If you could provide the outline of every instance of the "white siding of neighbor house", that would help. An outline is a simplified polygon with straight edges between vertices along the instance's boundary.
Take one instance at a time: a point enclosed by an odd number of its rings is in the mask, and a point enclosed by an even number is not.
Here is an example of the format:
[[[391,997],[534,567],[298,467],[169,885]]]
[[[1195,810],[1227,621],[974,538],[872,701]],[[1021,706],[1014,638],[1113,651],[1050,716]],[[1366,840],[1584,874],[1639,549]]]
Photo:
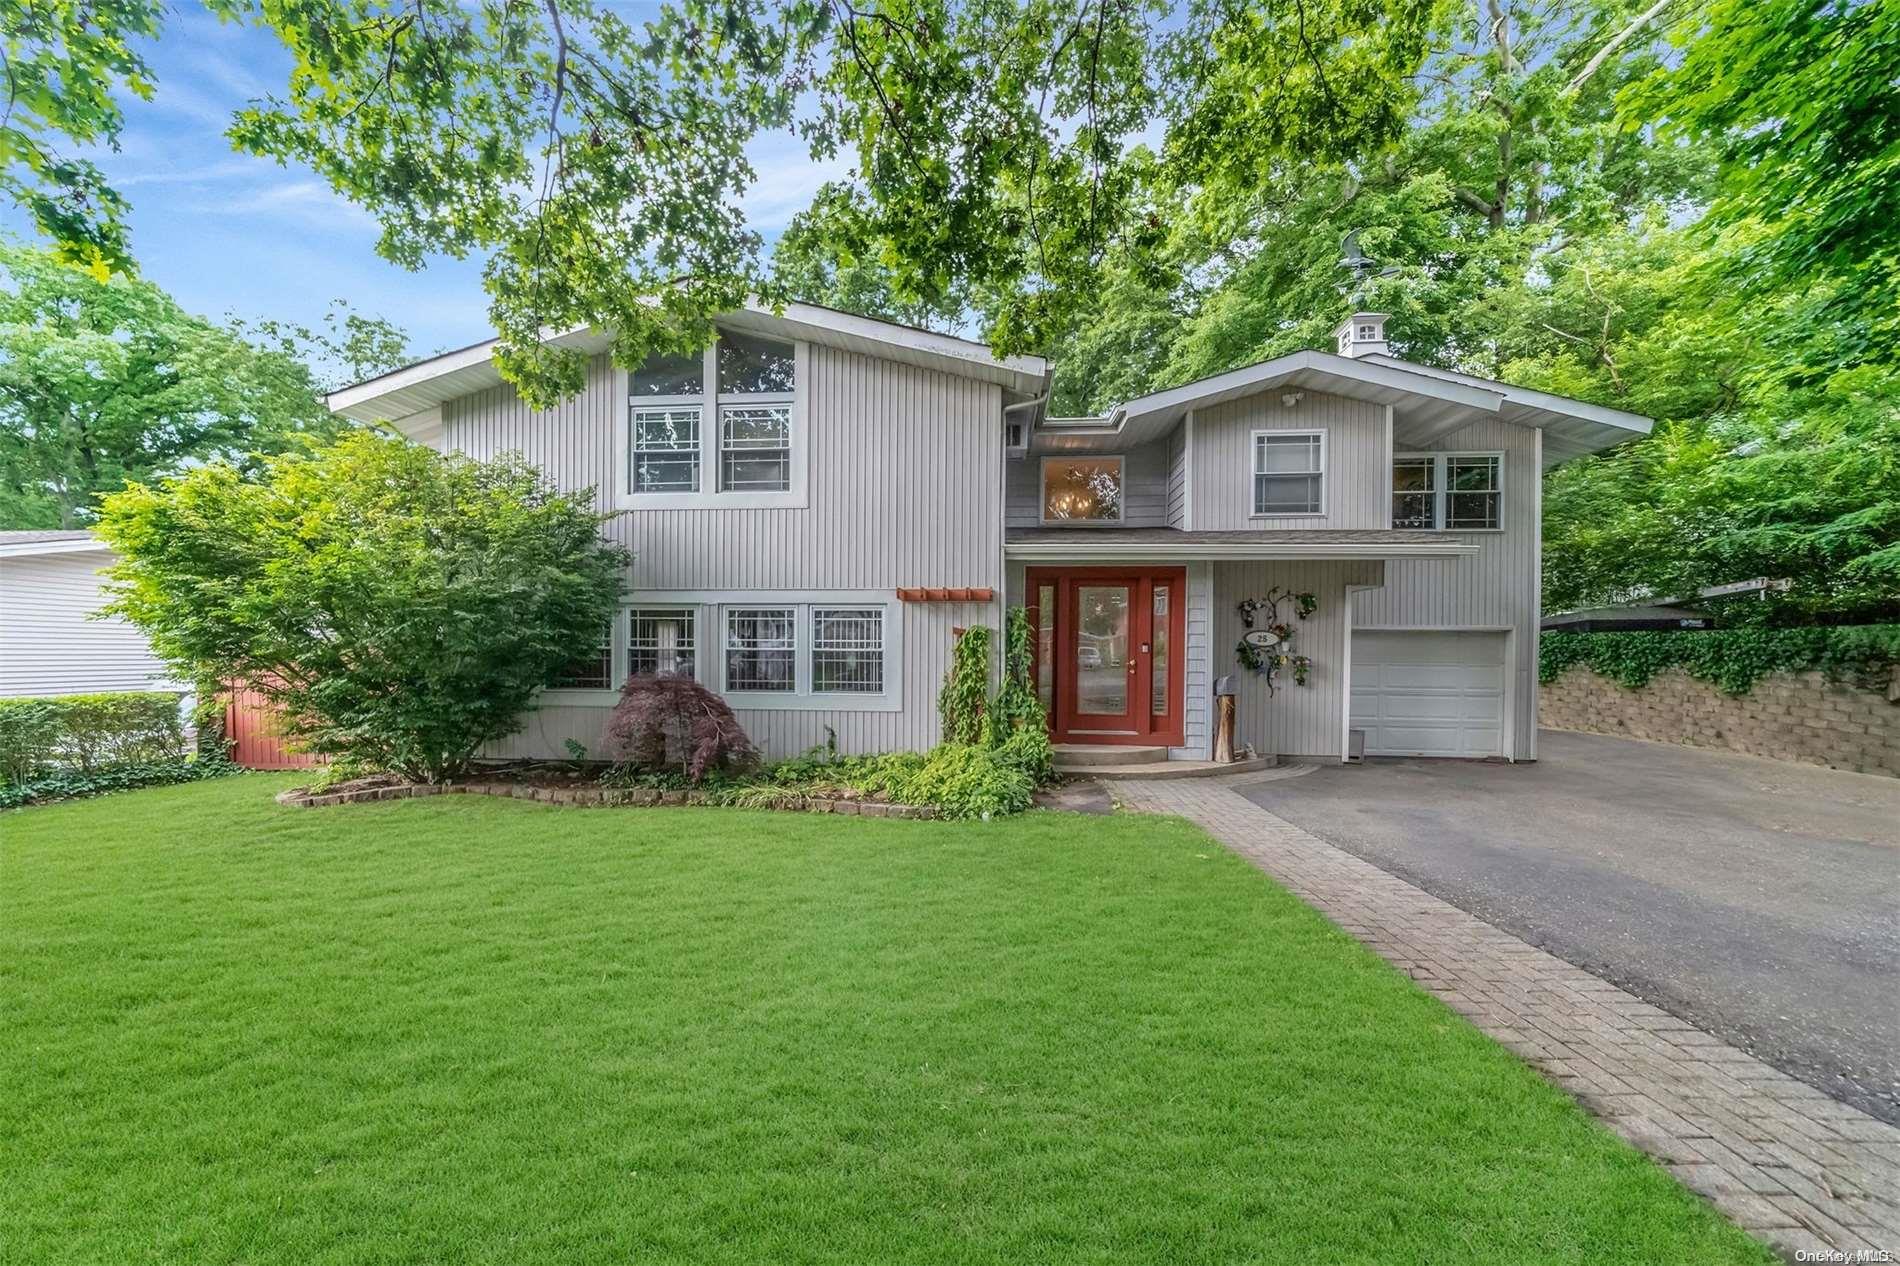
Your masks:
[[[0,560],[0,697],[57,695],[89,692],[182,689],[168,678],[164,664],[153,655],[143,635],[133,626],[118,619],[95,621],[87,618],[105,602],[99,569],[111,565],[115,556],[103,551],[8,557]]]
[[[1212,641],[1214,674],[1236,677],[1236,745],[1250,744],[1262,754],[1309,757],[1337,761],[1341,754],[1346,702],[1347,585],[1378,584],[1383,564],[1372,561],[1279,562],[1220,562],[1212,565]],[[1294,651],[1313,660],[1307,685],[1294,685],[1289,671],[1271,695],[1264,676],[1240,668],[1234,649],[1246,630],[1236,606],[1246,598],[1258,598],[1274,587],[1313,594],[1318,606],[1304,621],[1294,618],[1290,604],[1281,613],[1296,629]],[[1256,615],[1256,627],[1264,627],[1271,620]]]
[[[1503,531],[1455,533],[1458,539],[1479,545],[1477,556],[1446,560],[1407,560],[1388,563],[1384,587],[1359,593],[1354,600],[1353,627],[1387,629],[1500,629],[1508,631],[1510,715],[1507,719],[1506,754],[1522,760],[1535,758],[1536,714],[1536,662],[1540,601],[1539,513],[1540,431],[1496,421],[1480,421],[1412,451],[1503,452]]]
[[[899,587],[984,587],[1002,590],[1002,392],[994,385],[818,345],[806,345],[801,382],[809,450],[809,505],[799,508],[637,510],[618,515],[605,533],[635,552],[629,602],[637,604],[643,591],[721,591],[742,602],[747,590],[850,591],[891,599]],[[451,402],[444,410],[444,446],[477,457],[517,451],[569,491],[594,485],[610,503],[617,481],[618,433],[628,417],[627,376],[604,358],[594,359],[583,392],[546,413],[529,410],[506,385]],[[953,628],[981,623],[1000,628],[1003,606],[993,603],[902,603],[902,710],[736,710],[744,729],[768,756],[786,756],[825,740],[828,726],[851,752],[930,747],[938,737],[935,696],[949,662]],[[610,705],[548,701],[494,755],[559,756],[568,737],[597,752]],[[709,618],[698,634],[706,642],[718,634]]]
[[[1123,527],[1169,527],[1170,463],[1166,439],[1145,444],[1122,454],[1075,453],[1080,460],[1114,456],[1123,457],[1123,518],[1118,521],[1073,521],[1060,525],[1081,530]],[[1006,509],[1008,526],[1021,528],[1043,526],[1041,515],[1041,465],[1045,455],[1011,456],[1006,469],[1007,494]],[[1047,454],[1048,460],[1058,460],[1063,454]]]
[[[1389,527],[1389,442],[1385,407],[1307,390],[1291,407],[1283,402],[1283,392],[1276,389],[1193,412],[1188,455],[1192,505],[1187,509],[1193,530],[1298,529],[1367,529]],[[1324,513],[1319,515],[1253,517],[1253,434],[1257,431],[1315,431],[1326,433]]]

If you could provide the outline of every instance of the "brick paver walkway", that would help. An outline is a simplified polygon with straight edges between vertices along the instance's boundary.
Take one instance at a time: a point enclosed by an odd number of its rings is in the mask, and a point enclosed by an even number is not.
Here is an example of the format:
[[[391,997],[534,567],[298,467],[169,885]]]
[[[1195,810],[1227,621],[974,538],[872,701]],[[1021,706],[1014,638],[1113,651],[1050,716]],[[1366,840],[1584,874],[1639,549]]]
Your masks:
[[[1771,1243],[1792,1260],[1801,1252],[1887,1250],[1900,1259],[1900,1131],[1840,1102],[1622,990],[1521,940],[1290,824],[1238,795],[1219,779],[1115,783],[1113,793],[1127,808],[1187,816],[1560,1085],[1620,1136],[1646,1152],[1745,1229]]]

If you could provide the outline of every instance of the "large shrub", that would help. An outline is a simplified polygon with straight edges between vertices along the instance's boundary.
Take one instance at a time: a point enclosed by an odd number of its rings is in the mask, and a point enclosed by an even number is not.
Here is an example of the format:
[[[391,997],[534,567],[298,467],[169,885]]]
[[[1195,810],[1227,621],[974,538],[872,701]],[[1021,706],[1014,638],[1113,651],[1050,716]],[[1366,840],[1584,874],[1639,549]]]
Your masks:
[[[608,756],[628,774],[677,774],[696,784],[714,774],[735,774],[755,764],[759,755],[725,700],[687,677],[666,675],[632,677],[626,682],[608,724],[605,736]]]
[[[483,745],[513,732],[533,695],[583,648],[595,645],[616,608],[630,558],[600,537],[592,492],[560,493],[518,456],[478,461],[358,432],[325,449],[269,460],[256,481],[223,464],[207,465],[155,488],[135,485],[107,499],[99,533],[119,554],[110,609],[137,624],[184,678],[215,676],[246,682],[280,708],[285,736],[298,747],[357,765],[435,782],[461,772]]]
[[[26,783],[49,769],[68,768],[86,773],[114,767],[183,759],[186,747],[179,694],[168,692],[108,692],[77,695],[0,699],[0,774],[9,783]]]

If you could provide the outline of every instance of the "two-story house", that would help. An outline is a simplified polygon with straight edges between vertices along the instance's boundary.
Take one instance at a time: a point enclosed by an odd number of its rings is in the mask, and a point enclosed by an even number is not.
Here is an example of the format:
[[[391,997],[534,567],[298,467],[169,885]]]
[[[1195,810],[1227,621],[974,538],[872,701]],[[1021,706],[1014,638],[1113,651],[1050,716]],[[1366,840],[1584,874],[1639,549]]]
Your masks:
[[[556,341],[593,354],[584,391],[549,412],[530,411],[498,376],[483,343],[333,393],[330,407],[357,420],[386,421],[412,440],[481,457],[516,450],[566,488],[595,487],[603,505],[623,511],[608,530],[636,556],[624,611],[496,755],[562,755],[570,738],[595,749],[619,685],[630,673],[687,672],[725,696],[762,751],[784,757],[835,735],[845,751],[927,748],[937,740],[936,697],[957,627],[1002,623],[1007,604],[1026,604],[1037,631],[1037,681],[1059,743],[1164,747],[1173,758],[1206,759],[1212,750],[1216,680],[1235,678],[1239,741],[1267,754],[1343,759],[1356,729],[1370,754],[1535,758],[1541,470],[1648,431],[1647,418],[1403,361],[1388,355],[1381,314],[1358,313],[1339,328],[1337,353],[1301,352],[1132,400],[1100,418],[1047,417],[1050,371],[1039,357],[996,358],[983,345],[809,305],[783,310],[732,312],[705,353],[622,371],[604,356],[606,338],[582,331]],[[1311,663],[1303,684],[1239,667],[1242,637],[1280,620],[1295,625],[1292,649]],[[1308,594],[1313,608],[1300,619],[1294,597],[1248,621],[1243,602]]]

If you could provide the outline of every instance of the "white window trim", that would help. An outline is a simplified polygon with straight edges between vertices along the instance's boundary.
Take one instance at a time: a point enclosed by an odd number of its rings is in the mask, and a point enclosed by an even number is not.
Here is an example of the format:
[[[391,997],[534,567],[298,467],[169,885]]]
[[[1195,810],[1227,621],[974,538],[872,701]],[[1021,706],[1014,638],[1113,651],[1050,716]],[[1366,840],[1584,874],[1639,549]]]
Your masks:
[[[617,628],[620,645],[620,656],[616,663],[615,682],[622,685],[631,674],[632,644],[631,615],[639,611],[684,611],[690,613],[692,618],[693,662],[693,680],[703,682],[703,646],[707,631],[704,625],[704,612],[694,604],[686,603],[666,604],[643,600],[624,602],[618,609]]]
[[[703,510],[763,508],[806,508],[809,504],[809,443],[810,345],[803,341],[794,341],[794,392],[731,395],[718,392],[717,342],[702,351],[703,393],[696,397],[660,396],[635,398],[631,395],[629,371],[617,368],[615,377],[619,419],[615,431],[615,508],[629,510]],[[790,455],[789,488],[783,491],[720,491],[717,486],[722,470],[722,426],[718,411],[721,404],[784,404],[790,402]],[[679,407],[683,405],[699,405],[700,485],[698,492],[634,492],[632,488],[632,413],[635,408]]]
[[[1329,514],[1330,483],[1329,470],[1329,436],[1325,428],[1301,428],[1297,429],[1259,429],[1251,432],[1248,443],[1249,449],[1247,499],[1250,520],[1307,519],[1322,519]],[[1284,512],[1262,512],[1257,509],[1257,478],[1268,473],[1259,470],[1260,437],[1286,438],[1293,437],[1317,437],[1319,441],[1318,475],[1320,480],[1319,509],[1312,511]],[[1282,475],[1295,472],[1270,472]]]
[[[1433,461],[1433,526],[1425,530],[1466,534],[1501,534],[1506,531],[1507,457],[1503,450],[1458,450],[1454,451],[1409,451],[1392,453],[1392,462],[1429,459]],[[1448,501],[1448,459],[1473,457],[1496,458],[1497,464],[1498,526],[1494,528],[1447,527]],[[1392,485],[1391,471],[1388,469],[1386,511],[1390,526],[1392,500],[1399,492]]]
[[[548,688],[537,695],[537,705],[609,707],[616,702],[628,669],[628,611],[640,608],[692,608],[695,613],[695,680],[722,695],[736,711],[896,712],[903,709],[904,605],[891,590],[670,590],[633,592],[624,597],[613,625],[613,690]],[[811,690],[812,608],[881,608],[884,646],[883,692],[817,692]],[[725,691],[726,608],[797,607],[796,690],[791,692]]]
[[[1049,526],[1076,527],[1111,527],[1121,525],[1125,520],[1128,492],[1125,455],[1120,454],[1079,453],[1067,455],[1043,455],[1038,462],[1036,493],[1040,523]],[[1119,494],[1114,518],[1084,519],[1052,518],[1047,516],[1048,501],[1047,497],[1046,468],[1050,462],[1101,461],[1113,461],[1116,465]]]

